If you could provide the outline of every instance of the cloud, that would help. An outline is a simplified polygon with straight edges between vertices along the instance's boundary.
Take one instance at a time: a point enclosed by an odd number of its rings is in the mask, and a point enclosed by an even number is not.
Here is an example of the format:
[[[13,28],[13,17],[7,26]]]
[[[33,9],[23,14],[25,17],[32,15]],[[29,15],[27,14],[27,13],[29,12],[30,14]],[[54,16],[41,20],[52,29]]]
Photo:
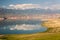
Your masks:
[[[11,4],[7,7],[10,9],[28,9],[37,8],[41,7],[37,4],[17,4],[13,5],[15,4]]]
[[[60,4],[52,4],[54,5],[50,5],[42,6],[43,9],[48,9],[55,10],[59,10],[60,8]]]
[[[55,10],[59,10],[60,8],[60,4],[56,4],[46,5],[50,3],[45,3],[45,5],[37,4],[11,4],[7,6],[3,6],[4,8],[11,9],[18,9],[16,10],[21,9],[23,10],[28,9],[35,9],[33,8],[38,9],[48,9]]]
[[[50,8],[55,10],[56,9],[60,9],[60,4],[56,4],[51,6],[50,7]]]
[[[40,29],[42,27],[39,25],[27,25],[29,24],[25,25],[27,24],[24,24],[20,25],[16,25],[15,27],[11,27],[8,29],[13,30],[33,30]]]

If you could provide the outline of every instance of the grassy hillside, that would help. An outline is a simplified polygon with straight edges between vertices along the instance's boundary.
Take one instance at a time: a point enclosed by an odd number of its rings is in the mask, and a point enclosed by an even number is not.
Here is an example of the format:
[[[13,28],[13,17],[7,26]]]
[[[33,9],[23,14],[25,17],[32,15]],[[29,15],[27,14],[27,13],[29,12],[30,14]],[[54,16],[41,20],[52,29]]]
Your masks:
[[[60,33],[51,33],[45,32],[47,33],[42,33],[30,34],[9,34],[5,35],[2,37],[0,37],[0,40],[60,40]]]

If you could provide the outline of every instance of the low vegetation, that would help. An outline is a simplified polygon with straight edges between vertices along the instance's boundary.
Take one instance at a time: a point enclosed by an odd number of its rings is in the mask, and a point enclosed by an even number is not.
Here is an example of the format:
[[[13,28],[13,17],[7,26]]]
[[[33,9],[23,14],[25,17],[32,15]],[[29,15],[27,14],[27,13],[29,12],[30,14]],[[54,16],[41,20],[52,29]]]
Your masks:
[[[47,33],[42,33],[30,34],[9,34],[5,35],[2,37],[0,37],[0,40],[60,40],[60,33],[51,33],[45,32]]]

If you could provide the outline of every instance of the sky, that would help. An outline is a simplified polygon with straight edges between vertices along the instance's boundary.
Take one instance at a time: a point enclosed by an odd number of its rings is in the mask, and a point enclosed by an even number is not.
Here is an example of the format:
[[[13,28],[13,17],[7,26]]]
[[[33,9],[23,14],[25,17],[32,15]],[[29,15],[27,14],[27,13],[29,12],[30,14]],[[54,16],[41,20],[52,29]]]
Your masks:
[[[39,9],[37,8],[48,9],[55,9],[53,10],[58,9],[60,9],[60,0],[0,0],[0,7],[11,9],[29,9],[36,8]]]

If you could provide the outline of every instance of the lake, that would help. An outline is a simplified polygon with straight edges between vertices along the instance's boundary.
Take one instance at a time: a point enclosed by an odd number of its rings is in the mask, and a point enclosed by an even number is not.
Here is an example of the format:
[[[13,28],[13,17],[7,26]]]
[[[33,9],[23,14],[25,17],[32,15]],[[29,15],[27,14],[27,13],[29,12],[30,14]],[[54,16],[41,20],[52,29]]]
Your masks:
[[[46,27],[42,27],[41,25],[42,21],[38,20],[2,20],[4,21],[0,21],[0,34],[28,34],[32,33],[43,32],[47,30],[47,28]]]

